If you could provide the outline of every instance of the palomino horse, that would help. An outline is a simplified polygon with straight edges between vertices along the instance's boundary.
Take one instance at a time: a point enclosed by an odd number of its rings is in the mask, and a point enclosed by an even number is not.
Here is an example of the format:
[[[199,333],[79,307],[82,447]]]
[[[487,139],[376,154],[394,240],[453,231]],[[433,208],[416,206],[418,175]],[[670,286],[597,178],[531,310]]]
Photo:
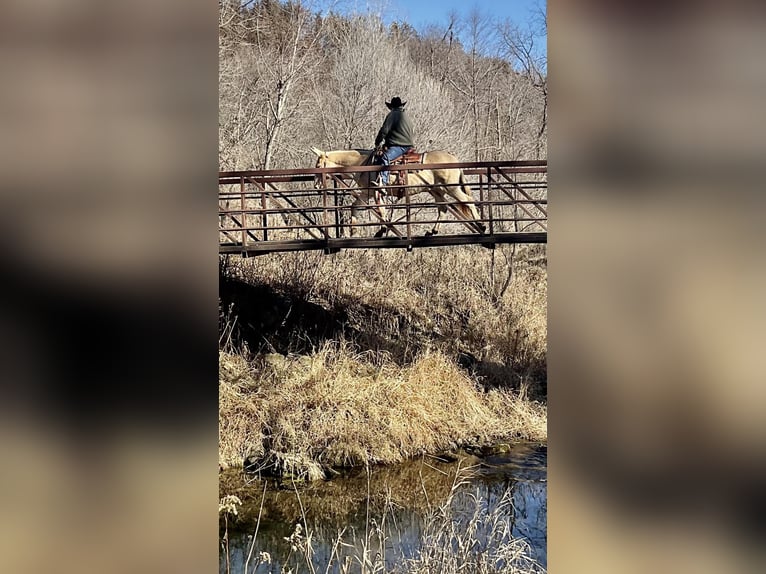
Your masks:
[[[480,221],[480,216],[465,180],[463,172],[457,168],[415,170],[408,173],[408,184],[423,187],[407,188],[406,193],[413,195],[426,191],[432,195],[438,204],[438,213],[435,225],[427,235],[438,234],[441,217],[447,210],[446,194],[457,200],[450,203],[470,226],[481,234],[485,231],[485,227]],[[317,156],[316,168],[337,167],[351,167],[371,164],[370,157],[374,150],[362,150],[354,149],[327,151],[311,148]],[[378,175],[377,172],[363,172],[352,174],[360,190],[351,206],[351,214],[352,232],[362,205],[370,203],[371,199],[375,199],[376,190],[371,184],[371,179]],[[436,150],[424,152],[422,162],[423,164],[460,163],[452,153]],[[387,228],[383,227],[378,233],[379,236]]]

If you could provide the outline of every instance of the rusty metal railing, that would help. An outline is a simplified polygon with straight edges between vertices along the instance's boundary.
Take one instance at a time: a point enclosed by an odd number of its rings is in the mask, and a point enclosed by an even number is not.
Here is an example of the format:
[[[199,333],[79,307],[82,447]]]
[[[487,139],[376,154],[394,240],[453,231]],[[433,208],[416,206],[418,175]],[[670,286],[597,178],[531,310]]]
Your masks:
[[[437,202],[422,186],[394,184],[388,186],[389,196],[376,195],[375,188],[359,187],[352,176],[367,171],[379,171],[381,166],[294,169],[288,170],[232,171],[219,172],[219,252],[251,255],[281,251],[320,249],[330,253],[346,248],[407,248],[475,243],[491,247],[499,243],[547,243],[547,161],[510,161],[506,162],[469,162],[449,164],[415,164],[388,166],[392,173],[428,169],[462,168],[480,218],[465,218],[452,200],[445,202],[446,213],[439,219]],[[360,197],[371,200],[358,206],[356,221],[352,219],[352,203]],[[440,219],[439,233],[435,236],[429,232]]]

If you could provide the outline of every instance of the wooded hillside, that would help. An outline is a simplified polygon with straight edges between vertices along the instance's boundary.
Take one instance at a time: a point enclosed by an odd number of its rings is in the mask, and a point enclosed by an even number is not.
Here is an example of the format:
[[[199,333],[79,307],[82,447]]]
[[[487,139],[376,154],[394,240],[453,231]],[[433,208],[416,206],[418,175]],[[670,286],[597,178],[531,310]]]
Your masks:
[[[539,14],[539,24],[534,29],[474,12],[464,20],[454,16],[449,23],[419,32],[403,21],[386,25],[380,13],[321,15],[311,2],[249,1],[219,0],[219,164],[221,170],[308,167],[314,161],[310,146],[328,149],[369,148],[387,111],[384,103],[397,94],[405,101],[417,131],[417,149],[447,149],[466,161],[530,159],[547,158],[547,75],[545,55],[546,27],[544,14]]]

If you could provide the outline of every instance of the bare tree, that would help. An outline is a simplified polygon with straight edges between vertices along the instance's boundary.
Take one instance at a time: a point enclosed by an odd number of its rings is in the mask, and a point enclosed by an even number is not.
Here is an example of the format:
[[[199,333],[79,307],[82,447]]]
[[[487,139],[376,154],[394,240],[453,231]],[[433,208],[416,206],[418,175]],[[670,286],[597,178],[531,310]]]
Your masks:
[[[219,3],[219,162],[222,167],[245,169],[262,168],[263,140],[261,136],[265,128],[266,95],[270,89],[260,68],[261,64],[254,41],[269,23],[263,18],[261,2],[239,2],[228,0]]]
[[[390,72],[389,62],[393,56],[390,49],[386,28],[377,15],[355,16],[343,24],[334,26],[327,32],[335,50],[327,72],[317,77],[316,94],[320,104],[317,109],[322,118],[323,136],[321,140],[336,148],[362,147],[372,144],[379,109],[382,104],[380,93],[384,81]]]
[[[504,50],[505,56],[514,64],[525,79],[541,95],[542,105],[539,114],[535,156],[539,158],[546,147],[545,136],[547,128],[548,91],[547,84],[547,58],[545,48],[539,44],[544,43],[547,36],[547,20],[544,12],[539,11],[537,26],[532,25],[524,29],[510,22],[506,21],[498,27],[499,34]]]
[[[262,18],[267,20],[267,26],[256,28],[256,45],[262,66],[261,70],[271,88],[266,100],[263,169],[269,169],[285,122],[301,106],[301,100],[293,97],[293,90],[314,73],[321,61],[319,45],[322,29],[322,20],[300,2],[283,4],[276,2],[264,3]]]
[[[448,85],[458,94],[468,114],[463,115],[466,130],[470,135],[472,144],[471,157],[474,161],[485,159],[487,149],[494,146],[486,141],[487,127],[491,120],[487,115],[487,111],[492,109],[491,86],[500,69],[494,56],[494,28],[489,17],[474,8],[464,24],[468,51],[458,58],[447,78]]]

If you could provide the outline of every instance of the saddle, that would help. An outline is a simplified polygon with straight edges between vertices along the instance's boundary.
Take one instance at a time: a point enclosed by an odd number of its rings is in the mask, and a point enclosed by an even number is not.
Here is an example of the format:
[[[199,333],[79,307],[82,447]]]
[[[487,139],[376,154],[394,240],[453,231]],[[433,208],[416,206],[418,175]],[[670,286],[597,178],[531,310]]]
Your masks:
[[[422,163],[424,153],[416,151],[413,147],[404,154],[392,162],[392,165],[400,165],[414,163]]]
[[[392,165],[400,165],[416,163],[422,163],[425,153],[416,151],[413,147],[390,163]],[[400,184],[407,185],[407,176],[406,172],[401,172],[399,173],[392,173],[390,177],[390,182],[395,185]],[[393,193],[398,197],[401,197],[402,193],[399,189]],[[371,161],[374,155],[374,153],[367,159]]]

